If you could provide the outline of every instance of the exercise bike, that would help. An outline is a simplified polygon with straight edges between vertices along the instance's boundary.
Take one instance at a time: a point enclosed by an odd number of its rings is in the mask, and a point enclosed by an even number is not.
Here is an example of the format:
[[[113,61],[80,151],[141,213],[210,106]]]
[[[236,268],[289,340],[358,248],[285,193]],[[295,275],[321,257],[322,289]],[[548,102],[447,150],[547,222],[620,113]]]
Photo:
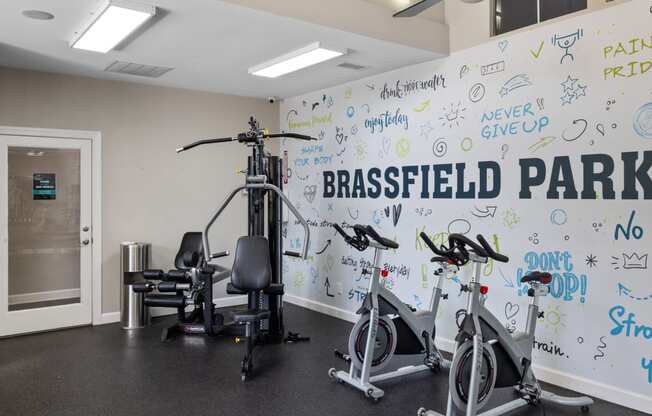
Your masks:
[[[467,309],[462,312],[463,317],[456,340],[456,346],[449,376],[449,393],[446,416],[464,415],[469,416],[499,416],[526,406],[537,405],[544,401],[566,406],[578,406],[585,413],[594,401],[587,397],[563,397],[542,390],[532,370],[532,352],[537,321],[544,313],[539,311],[539,299],[548,294],[552,277],[549,273],[533,272],[523,277],[520,282],[529,284],[528,295],[533,299],[529,307],[525,332],[512,335],[484,305],[488,288],[480,283],[482,265],[490,259],[501,262],[508,262],[508,257],[495,252],[482,235],[477,236],[480,245],[460,234],[450,234],[448,247],[436,247],[426,236],[422,236],[430,248],[439,255],[473,262],[475,266],[474,273],[468,285],[462,285],[462,291],[468,293]],[[489,401],[495,387],[513,387],[519,397],[500,406],[482,413],[478,413]],[[418,411],[418,416],[442,416],[435,411],[422,409]]]
[[[370,226],[356,225],[352,228],[356,236],[350,236],[337,224],[332,225],[349,245],[360,251],[364,251],[371,246],[375,250],[373,268],[371,272],[364,270],[364,274],[371,274],[368,291],[363,303],[358,312],[360,318],[351,331],[348,344],[349,354],[345,355],[336,351],[336,355],[350,363],[350,371],[337,371],[334,367],[329,370],[328,375],[339,382],[348,384],[364,392],[365,396],[376,401],[383,397],[384,391],[374,385],[374,383],[428,370],[436,370],[449,367],[450,362],[445,360],[435,345],[435,322],[440,300],[448,297],[442,293],[442,285],[450,272],[457,270],[457,265],[442,257],[432,258],[441,264],[441,268],[434,272],[439,277],[432,293],[429,310],[419,311],[404,303],[395,295],[383,286],[383,279],[388,273],[382,269],[382,252],[387,249],[395,249],[399,247],[397,243],[381,236]],[[404,367],[397,370],[371,376],[372,372],[378,372],[390,362],[394,354],[424,354],[423,364]]]

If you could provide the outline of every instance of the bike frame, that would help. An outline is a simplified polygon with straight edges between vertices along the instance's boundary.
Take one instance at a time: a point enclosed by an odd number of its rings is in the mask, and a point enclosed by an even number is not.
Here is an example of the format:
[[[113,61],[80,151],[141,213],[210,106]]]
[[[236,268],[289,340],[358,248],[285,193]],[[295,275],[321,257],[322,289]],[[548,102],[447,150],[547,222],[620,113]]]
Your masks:
[[[482,331],[481,321],[497,333],[496,339],[486,341],[491,345],[499,343],[505,351],[517,369],[522,370],[524,359],[531,364],[531,358],[539,310],[540,297],[548,294],[548,286],[537,282],[532,282],[533,297],[528,309],[526,328],[524,333],[512,335],[492,313],[484,305],[484,300],[481,294],[482,265],[487,262],[486,258],[470,252],[470,258],[474,263],[475,267],[469,286],[470,291],[467,301],[466,319],[471,319],[472,325],[472,331],[465,336],[472,338],[473,346],[472,371],[471,375],[468,401],[465,416],[500,416],[528,405],[533,402],[543,400],[567,406],[574,406],[581,407],[593,404],[593,400],[587,397],[580,397],[574,398],[560,396],[541,390],[530,364],[519,385],[515,385],[516,390],[523,396],[493,409],[478,414],[478,401],[480,378],[484,348],[484,341]],[[457,416],[457,411],[449,392],[446,416]],[[458,335],[455,347],[456,354],[465,337]],[[428,416],[443,416],[433,411],[426,411],[421,415]]]
[[[488,340],[489,343],[499,343],[517,368],[521,370],[524,358],[531,362],[531,354],[539,308],[539,299],[542,294],[541,290],[535,290],[532,302],[529,306],[525,333],[517,337],[513,336],[497,318],[485,307],[481,292],[482,264],[487,263],[487,258],[471,253],[471,259],[474,263],[475,269],[469,285],[470,291],[467,302],[467,319],[471,319],[473,330],[470,335],[473,342],[474,349],[472,365],[473,370],[471,375],[469,401],[467,405],[466,416],[473,416],[477,415],[477,399],[478,399],[484,340],[482,330],[481,321],[498,334],[494,340]],[[521,384],[534,384],[538,387],[538,383],[533,374],[529,365]],[[453,405],[449,397],[447,414],[452,415]],[[459,348],[461,341],[456,342],[455,351]]]
[[[365,311],[370,313],[370,323],[365,348],[365,359],[360,369],[351,361],[349,372],[339,371],[335,374],[336,378],[349,384],[366,393],[372,391],[372,398],[379,398],[383,396],[384,392],[372,384],[377,382],[424,371],[430,368],[424,364],[416,366],[408,366],[389,372],[371,376],[372,359],[375,341],[378,329],[378,323],[381,315],[395,315],[407,317],[415,313],[393,293],[381,284],[382,252],[387,248],[371,240],[368,245],[375,249],[374,254],[373,269],[366,297],[358,313],[362,315]],[[437,355],[441,366],[446,369],[450,366],[450,362],[444,359],[434,343],[435,325],[435,319],[442,295],[442,288],[448,272],[448,265],[439,276],[431,294],[429,314],[432,314],[433,326],[429,329],[428,346],[424,342],[424,338],[420,336],[423,328],[417,326],[418,320],[407,319],[403,320],[418,338],[423,349]],[[392,312],[387,314],[381,308],[385,303]]]

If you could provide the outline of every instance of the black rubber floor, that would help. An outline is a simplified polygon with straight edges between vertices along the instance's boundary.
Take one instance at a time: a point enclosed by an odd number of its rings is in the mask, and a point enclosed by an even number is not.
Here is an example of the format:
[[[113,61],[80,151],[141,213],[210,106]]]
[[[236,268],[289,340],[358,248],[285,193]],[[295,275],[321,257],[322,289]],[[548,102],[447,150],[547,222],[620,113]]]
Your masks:
[[[226,338],[184,337],[165,343],[159,342],[160,330],[170,319],[157,322],[154,327],[134,332],[124,332],[117,324],[97,327],[90,327],[0,340],[0,415],[23,416],[31,415],[66,416],[112,415],[117,416],[214,415],[278,416],[333,415],[415,415],[421,405],[439,411],[444,411],[447,392],[447,374],[425,373],[381,384],[387,394],[379,403],[371,403],[358,391],[330,380],[326,371],[331,367],[345,368],[345,364],[333,356],[332,349],[345,347],[351,324],[343,321],[297,307],[288,304],[286,311],[286,328],[313,337],[309,343],[264,346],[256,350],[256,375],[249,383],[240,382],[239,365],[243,352],[241,346]],[[599,401],[591,409],[589,414],[597,416],[631,416],[643,414]],[[532,408],[512,414],[561,416],[580,415],[579,410],[548,406],[544,408]]]

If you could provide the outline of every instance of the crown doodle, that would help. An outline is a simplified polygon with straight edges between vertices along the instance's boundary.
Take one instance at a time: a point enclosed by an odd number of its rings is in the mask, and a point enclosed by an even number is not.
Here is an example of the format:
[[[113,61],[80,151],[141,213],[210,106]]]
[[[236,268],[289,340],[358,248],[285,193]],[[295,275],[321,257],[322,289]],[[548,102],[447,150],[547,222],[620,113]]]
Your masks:
[[[648,254],[638,256],[640,255],[634,252],[630,255],[623,253],[623,259],[624,261],[623,268],[628,269],[647,269]]]

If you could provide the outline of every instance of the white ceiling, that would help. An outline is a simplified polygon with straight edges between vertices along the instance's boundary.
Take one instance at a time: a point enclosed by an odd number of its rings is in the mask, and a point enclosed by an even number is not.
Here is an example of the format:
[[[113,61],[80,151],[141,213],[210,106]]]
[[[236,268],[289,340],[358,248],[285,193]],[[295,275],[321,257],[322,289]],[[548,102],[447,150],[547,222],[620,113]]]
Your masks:
[[[49,72],[62,73],[247,96],[264,97],[273,96],[288,97],[342,83],[412,64],[438,58],[438,54],[271,14],[216,0],[144,0],[158,6],[160,13],[155,22],[120,49],[103,54],[72,49],[68,44],[74,33],[97,6],[96,0],[0,0],[0,66],[23,68]],[[250,76],[246,71],[250,67],[319,40],[353,52],[342,58],[276,79],[267,79]],[[176,68],[157,79],[104,72],[104,68],[116,60]],[[29,9],[45,10],[56,15],[53,21],[39,21],[24,18],[20,12]],[[349,62],[370,67],[361,71],[339,68],[335,65],[343,62]]]
[[[445,21],[445,1],[441,1],[441,2],[421,13],[419,17],[437,22],[444,23]],[[365,1],[386,7],[392,11],[392,13],[396,12],[405,8],[412,4],[416,3],[419,0],[365,0]]]

